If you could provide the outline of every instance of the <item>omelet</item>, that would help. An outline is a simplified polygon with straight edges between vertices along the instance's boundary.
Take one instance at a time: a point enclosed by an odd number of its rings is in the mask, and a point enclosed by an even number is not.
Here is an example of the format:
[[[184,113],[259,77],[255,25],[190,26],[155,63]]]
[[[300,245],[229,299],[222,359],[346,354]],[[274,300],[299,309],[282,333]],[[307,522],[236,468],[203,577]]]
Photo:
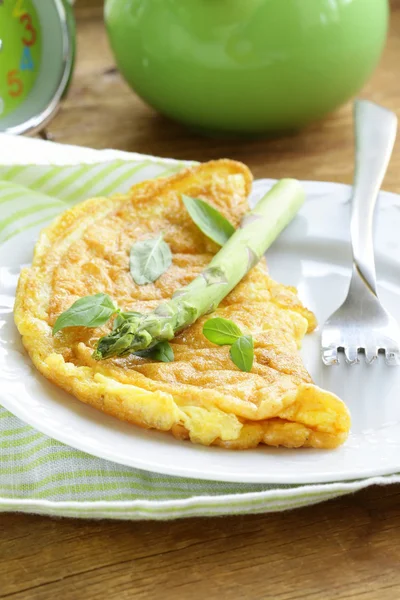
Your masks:
[[[203,336],[202,329],[206,315],[171,340],[175,360],[166,364],[134,355],[97,361],[91,356],[99,338],[110,331],[113,322],[98,328],[70,327],[53,336],[52,328],[58,316],[81,297],[101,292],[108,294],[123,311],[149,312],[198,275],[218,250],[218,246],[198,229],[184,208],[182,194],[205,200],[217,209],[237,227],[247,210],[252,177],[247,167],[235,161],[221,160],[198,165],[167,178],[146,181],[135,186],[125,195],[90,199],[66,211],[42,232],[35,248],[32,266],[21,271],[15,305],[15,320],[25,347],[37,369],[49,380],[93,407],[117,418],[145,428],[169,432],[179,439],[231,449],[255,448],[258,444],[290,447],[334,448],[345,441],[350,427],[349,413],[343,402],[333,394],[316,386],[302,363],[298,350],[304,335],[317,327],[314,315],[302,305],[294,289],[271,280],[264,258],[223,301],[213,315],[232,320],[254,339],[254,362],[250,373],[240,371],[229,358],[229,347],[214,345]],[[129,272],[129,250],[135,242],[155,236],[161,232],[172,251],[172,266],[153,283],[137,286]]]

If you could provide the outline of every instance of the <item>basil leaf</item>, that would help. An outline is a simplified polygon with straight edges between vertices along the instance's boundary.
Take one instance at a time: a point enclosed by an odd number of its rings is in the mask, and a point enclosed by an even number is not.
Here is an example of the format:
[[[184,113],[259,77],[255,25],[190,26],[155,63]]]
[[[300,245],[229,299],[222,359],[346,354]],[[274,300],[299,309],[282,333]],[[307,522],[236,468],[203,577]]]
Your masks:
[[[241,337],[235,341],[230,350],[230,355],[231,359],[237,367],[241,370],[246,372],[250,372],[253,364],[254,354],[254,347],[253,340],[251,335],[247,335]]]
[[[136,284],[142,285],[154,282],[168,269],[172,262],[172,256],[168,244],[163,240],[162,233],[158,237],[138,242],[133,245],[130,252],[130,272]]]
[[[75,326],[98,327],[106,323],[112,315],[119,311],[107,294],[99,293],[94,295],[84,297],[79,299],[68,309],[59,315],[53,327],[53,336],[63,328]]]
[[[174,356],[173,349],[167,341],[159,343],[152,348],[148,350],[140,351],[134,354],[143,358],[149,358],[156,361],[165,362],[174,362]]]
[[[121,312],[123,311],[119,312],[114,320],[113,324],[112,331],[114,331],[120,327],[123,323],[127,319],[132,316],[136,316],[138,317],[142,316],[141,313],[135,312]]]
[[[237,325],[232,321],[227,319],[216,317],[218,318],[212,318],[206,321],[203,327],[203,335],[211,342],[218,345],[231,345],[242,336],[242,333]]]
[[[187,210],[190,216],[194,222],[203,233],[212,240],[222,247],[235,231],[235,229],[231,223],[216,209],[203,200],[192,198],[182,194],[182,199]]]

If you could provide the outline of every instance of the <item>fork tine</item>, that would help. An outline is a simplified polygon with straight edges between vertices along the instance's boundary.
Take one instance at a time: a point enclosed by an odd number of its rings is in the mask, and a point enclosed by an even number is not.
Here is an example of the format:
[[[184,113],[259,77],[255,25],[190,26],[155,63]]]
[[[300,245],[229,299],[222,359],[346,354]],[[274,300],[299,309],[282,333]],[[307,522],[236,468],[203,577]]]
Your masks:
[[[376,360],[378,359],[378,350],[377,348],[373,349],[370,347],[366,348],[365,349],[365,360],[367,364],[371,364]]]
[[[344,351],[345,357],[346,362],[351,365],[358,364],[360,363],[360,360],[358,356],[358,348],[355,346],[352,346],[348,347],[344,347]]]
[[[323,363],[327,366],[331,366],[339,363],[338,355],[338,351],[336,347],[334,346],[327,346],[322,348],[322,359]]]
[[[385,361],[387,365],[392,366],[399,366],[400,364],[400,354],[399,349],[391,348],[386,350],[385,355]]]

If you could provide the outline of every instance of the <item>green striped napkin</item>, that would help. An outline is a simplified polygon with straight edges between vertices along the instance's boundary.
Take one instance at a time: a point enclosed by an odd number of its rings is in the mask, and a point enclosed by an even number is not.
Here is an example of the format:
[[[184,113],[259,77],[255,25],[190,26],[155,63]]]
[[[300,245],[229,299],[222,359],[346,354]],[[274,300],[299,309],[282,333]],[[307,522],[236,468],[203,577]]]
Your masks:
[[[193,516],[269,512],[278,511],[319,502],[354,491],[375,483],[379,484],[400,481],[397,475],[351,482],[301,486],[221,483],[163,476],[118,465],[86,454],[51,439],[24,423],[0,406],[0,510],[30,512],[61,516],[130,519],[164,519]],[[125,191],[134,183],[153,177],[163,176],[178,171],[184,164],[169,160],[105,151],[101,152],[0,135],[0,244],[30,228],[37,228],[47,223],[57,214],[72,204],[87,197]]]

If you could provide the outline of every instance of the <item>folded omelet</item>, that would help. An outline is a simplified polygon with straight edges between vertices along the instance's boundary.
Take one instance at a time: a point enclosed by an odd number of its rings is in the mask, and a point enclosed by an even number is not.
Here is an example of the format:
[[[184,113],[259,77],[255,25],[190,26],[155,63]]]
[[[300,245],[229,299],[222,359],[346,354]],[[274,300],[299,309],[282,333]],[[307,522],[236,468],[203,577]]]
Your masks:
[[[100,328],[70,327],[53,336],[52,328],[58,316],[79,298],[100,292],[107,293],[122,310],[144,312],[152,310],[199,274],[218,250],[217,245],[206,237],[191,220],[182,203],[182,194],[207,200],[237,227],[248,206],[252,178],[248,168],[237,162],[222,160],[193,167],[168,178],[147,181],[135,186],[125,195],[90,199],[66,211],[42,232],[35,248],[32,266],[23,270],[20,277],[15,306],[15,320],[25,347],[38,370],[51,381],[84,402],[119,419],[147,428],[169,431],[176,437],[207,445],[214,444],[228,448],[250,448],[262,443],[272,446],[334,448],[346,439],[350,425],[349,414],[343,402],[334,395],[315,386],[302,363],[298,352],[303,336],[316,327],[315,316],[301,304],[294,289],[275,282],[269,276],[263,259],[224,300],[213,315],[231,319],[245,332],[253,335],[255,350],[254,364],[250,373],[240,371],[229,358],[229,348],[213,345],[201,334],[205,316],[170,341],[176,358],[173,362],[163,363],[133,355],[96,361],[91,356],[97,340],[111,330],[112,322]],[[129,252],[133,243],[161,233],[172,250],[172,266],[153,284],[135,285],[129,270]]]

